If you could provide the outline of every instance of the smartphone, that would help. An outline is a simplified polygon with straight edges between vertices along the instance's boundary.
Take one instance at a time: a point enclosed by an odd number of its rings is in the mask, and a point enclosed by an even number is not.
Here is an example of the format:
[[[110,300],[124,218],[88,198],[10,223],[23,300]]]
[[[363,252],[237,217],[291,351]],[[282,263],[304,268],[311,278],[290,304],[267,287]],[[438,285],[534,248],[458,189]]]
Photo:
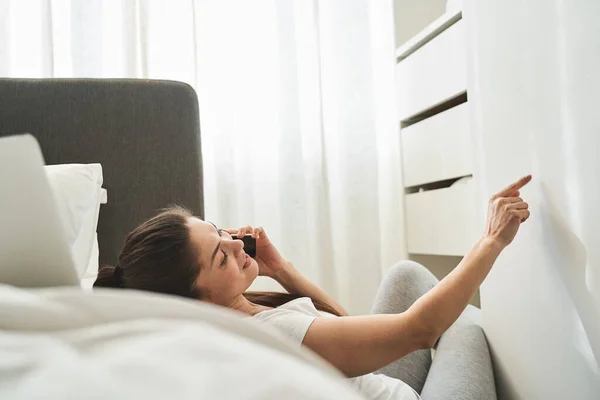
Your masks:
[[[253,235],[248,234],[239,239],[237,235],[231,235],[233,239],[238,239],[243,241],[244,245],[244,250],[250,257],[254,258],[256,255],[256,239],[251,236]]]

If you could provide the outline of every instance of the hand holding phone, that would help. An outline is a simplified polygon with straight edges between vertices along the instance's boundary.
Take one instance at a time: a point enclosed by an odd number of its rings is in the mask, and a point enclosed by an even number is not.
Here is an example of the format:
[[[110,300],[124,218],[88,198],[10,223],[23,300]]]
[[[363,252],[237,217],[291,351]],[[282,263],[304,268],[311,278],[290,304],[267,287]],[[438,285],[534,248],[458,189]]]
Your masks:
[[[255,258],[256,254],[256,239],[251,236],[253,235],[249,234],[245,235],[240,238],[236,234],[232,234],[232,239],[242,240],[244,244],[244,250],[251,258]]]
[[[250,224],[238,229],[226,229],[225,232],[229,233],[233,239],[242,240],[244,243],[244,251],[257,262],[260,276],[267,276],[275,279],[278,274],[286,265],[287,261],[282,257],[277,249],[269,239],[264,229],[261,227],[253,228]]]

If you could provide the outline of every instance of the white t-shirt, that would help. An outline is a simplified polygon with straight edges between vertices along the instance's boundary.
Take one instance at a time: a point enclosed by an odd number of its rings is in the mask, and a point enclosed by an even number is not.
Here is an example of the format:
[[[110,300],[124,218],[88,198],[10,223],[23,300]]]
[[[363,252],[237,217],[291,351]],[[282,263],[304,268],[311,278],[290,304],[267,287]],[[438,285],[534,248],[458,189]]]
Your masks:
[[[315,318],[326,317],[335,317],[334,315],[317,310],[314,306],[309,297],[304,297],[289,302],[277,308],[261,312],[252,317],[257,320],[262,321],[275,326],[284,334],[300,345],[302,342],[307,331]],[[371,374],[373,373],[349,379],[362,395],[371,400],[416,400],[420,399],[419,395],[408,385],[400,380],[380,374]]]

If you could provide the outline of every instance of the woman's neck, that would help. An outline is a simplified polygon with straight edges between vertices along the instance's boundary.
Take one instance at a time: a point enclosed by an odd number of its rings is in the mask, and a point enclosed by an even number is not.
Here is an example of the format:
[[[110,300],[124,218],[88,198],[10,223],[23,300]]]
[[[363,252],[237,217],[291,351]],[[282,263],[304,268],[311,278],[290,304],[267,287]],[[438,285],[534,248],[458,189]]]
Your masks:
[[[246,299],[243,295],[240,295],[234,299],[227,307],[244,313],[253,316],[263,311],[271,309],[272,308],[253,303]]]

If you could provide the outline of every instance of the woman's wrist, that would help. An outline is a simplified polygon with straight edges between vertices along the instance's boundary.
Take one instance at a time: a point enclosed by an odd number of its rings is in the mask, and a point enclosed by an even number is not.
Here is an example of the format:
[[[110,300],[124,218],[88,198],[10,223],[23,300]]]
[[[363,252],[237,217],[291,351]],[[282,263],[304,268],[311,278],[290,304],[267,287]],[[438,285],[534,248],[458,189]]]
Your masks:
[[[290,261],[286,260],[284,260],[281,268],[270,277],[275,280],[281,284],[284,282],[288,282],[290,277],[294,271],[295,269],[293,265]]]
[[[499,253],[503,251],[506,246],[501,240],[493,236],[489,235],[484,235],[478,242],[478,243],[481,247],[486,248],[492,251],[495,251]]]

